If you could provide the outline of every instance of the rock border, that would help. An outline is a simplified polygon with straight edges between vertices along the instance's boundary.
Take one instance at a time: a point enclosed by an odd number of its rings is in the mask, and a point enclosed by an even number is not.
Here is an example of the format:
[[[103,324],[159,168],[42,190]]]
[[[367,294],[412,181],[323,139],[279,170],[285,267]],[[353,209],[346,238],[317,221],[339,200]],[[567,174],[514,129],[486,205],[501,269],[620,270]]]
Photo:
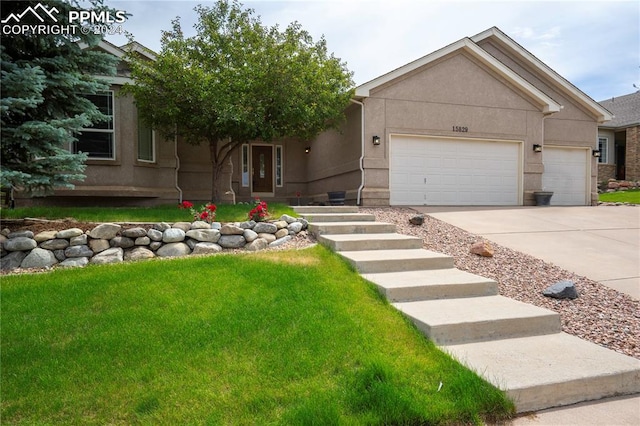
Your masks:
[[[223,224],[219,222],[208,223],[203,221],[170,223],[162,222],[156,223],[149,227],[140,226],[124,229],[122,225],[114,223],[101,223],[86,232],[78,228],[71,228],[59,231],[45,231],[34,234],[31,230],[11,232],[8,228],[0,232],[1,253],[0,270],[6,272],[22,269],[48,269],[54,267],[83,267],[89,264],[108,264],[149,259],[157,257],[166,258],[219,253],[226,249],[256,251],[283,245],[299,234],[307,232],[308,221],[303,218],[297,218],[284,214],[276,221],[262,222],[248,221]]]

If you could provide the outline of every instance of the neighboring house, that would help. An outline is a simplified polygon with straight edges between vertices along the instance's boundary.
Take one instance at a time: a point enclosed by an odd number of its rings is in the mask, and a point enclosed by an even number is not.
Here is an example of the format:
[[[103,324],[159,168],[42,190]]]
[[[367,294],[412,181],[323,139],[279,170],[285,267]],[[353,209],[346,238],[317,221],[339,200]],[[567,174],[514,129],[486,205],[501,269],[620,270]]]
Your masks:
[[[610,179],[640,181],[640,91],[603,101],[599,103],[612,113],[614,118],[610,121],[600,126],[598,132],[598,141],[601,154],[598,166],[598,180],[603,183]]]
[[[347,191],[347,203],[365,205],[530,205],[534,203],[534,191],[553,191],[552,205],[590,205],[597,200],[597,159],[592,152],[597,149],[598,127],[612,118],[609,112],[495,27],[470,38],[465,38],[356,88],[354,100],[346,110],[347,120],[341,131],[327,131],[312,141],[289,140],[272,143],[253,141],[242,146],[231,158],[226,174],[218,183],[226,201],[248,201],[255,197],[294,203],[299,193],[303,203],[327,201],[327,191]],[[77,204],[158,204],[208,200],[211,193],[211,177],[208,146],[190,146],[179,141],[161,141],[138,121],[133,98],[116,96],[120,85],[127,81],[124,63],[119,77],[113,80],[112,94],[101,100],[103,104],[112,105],[114,118],[109,129],[96,129],[94,133],[111,132],[113,142],[110,149],[97,151],[88,163],[87,178],[73,190],[57,191],[55,196],[33,202]],[[104,42],[101,47],[122,58],[124,50]],[[152,61],[154,57],[139,46],[133,46]]]

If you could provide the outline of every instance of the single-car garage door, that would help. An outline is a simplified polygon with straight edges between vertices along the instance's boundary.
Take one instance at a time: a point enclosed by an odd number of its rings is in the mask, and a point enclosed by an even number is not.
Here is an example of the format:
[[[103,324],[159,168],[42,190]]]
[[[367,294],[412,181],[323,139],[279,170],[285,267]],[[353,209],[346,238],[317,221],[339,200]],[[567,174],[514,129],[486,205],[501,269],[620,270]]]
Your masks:
[[[586,205],[590,204],[588,183],[589,184],[588,176],[590,176],[589,150],[580,148],[574,148],[554,147],[545,145],[543,155],[544,172],[542,178],[542,182],[544,190],[554,192],[550,202],[551,205]]]
[[[390,205],[521,205],[521,143],[514,142],[397,135],[392,135],[390,139],[390,175]]]

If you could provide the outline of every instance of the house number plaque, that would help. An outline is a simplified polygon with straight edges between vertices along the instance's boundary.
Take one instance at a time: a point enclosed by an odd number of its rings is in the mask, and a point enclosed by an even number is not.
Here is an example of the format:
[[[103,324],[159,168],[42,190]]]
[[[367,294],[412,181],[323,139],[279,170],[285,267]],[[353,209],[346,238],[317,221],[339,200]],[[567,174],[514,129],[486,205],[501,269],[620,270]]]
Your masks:
[[[468,132],[468,127],[464,126],[452,126],[452,131],[455,132]]]

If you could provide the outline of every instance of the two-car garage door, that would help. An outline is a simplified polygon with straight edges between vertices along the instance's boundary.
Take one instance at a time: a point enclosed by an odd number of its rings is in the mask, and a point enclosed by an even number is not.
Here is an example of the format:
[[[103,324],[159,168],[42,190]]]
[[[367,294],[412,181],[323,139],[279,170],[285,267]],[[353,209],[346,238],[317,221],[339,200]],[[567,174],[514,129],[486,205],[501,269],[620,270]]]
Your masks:
[[[392,135],[390,139],[390,205],[521,205],[521,143],[517,142],[461,139],[400,135]]]

